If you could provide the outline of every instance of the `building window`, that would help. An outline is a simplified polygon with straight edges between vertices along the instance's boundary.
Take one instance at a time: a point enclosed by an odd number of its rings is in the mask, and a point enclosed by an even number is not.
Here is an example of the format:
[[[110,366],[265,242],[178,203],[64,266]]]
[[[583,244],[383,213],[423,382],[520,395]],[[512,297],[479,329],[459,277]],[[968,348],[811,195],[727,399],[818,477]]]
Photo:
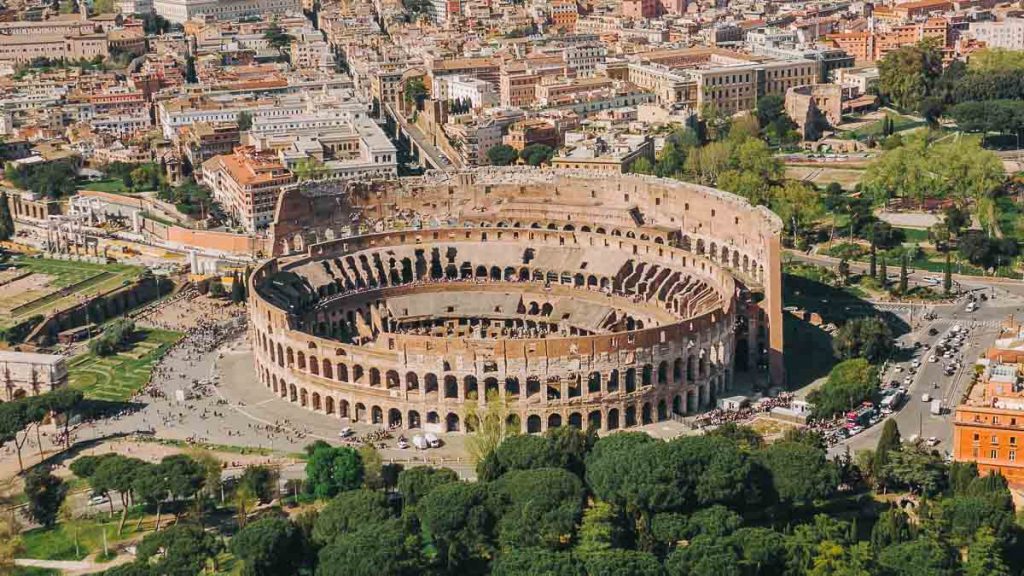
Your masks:
[[[994,449],[990,451],[990,458],[993,459],[997,459],[998,457],[998,451],[995,449]]]
[[[1008,460],[1012,462],[1015,461],[1015,457],[1016,453],[1015,450],[1010,450],[1008,456]]]

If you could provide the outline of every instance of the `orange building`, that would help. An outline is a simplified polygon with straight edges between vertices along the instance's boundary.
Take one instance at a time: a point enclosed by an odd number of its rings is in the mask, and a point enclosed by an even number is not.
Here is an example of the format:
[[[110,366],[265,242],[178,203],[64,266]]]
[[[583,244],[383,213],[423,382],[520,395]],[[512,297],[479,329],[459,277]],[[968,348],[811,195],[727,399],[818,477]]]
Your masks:
[[[555,0],[551,5],[551,17],[555,28],[571,32],[575,32],[576,25],[579,15],[576,0]]]
[[[1003,333],[986,355],[984,369],[961,405],[956,408],[954,420],[953,456],[956,461],[976,461],[981,475],[997,470],[1016,488],[1024,488],[1024,452],[1019,451],[1024,444],[1024,364],[1015,363],[1024,360],[1024,325],[1018,324],[1011,318],[1003,325]]]

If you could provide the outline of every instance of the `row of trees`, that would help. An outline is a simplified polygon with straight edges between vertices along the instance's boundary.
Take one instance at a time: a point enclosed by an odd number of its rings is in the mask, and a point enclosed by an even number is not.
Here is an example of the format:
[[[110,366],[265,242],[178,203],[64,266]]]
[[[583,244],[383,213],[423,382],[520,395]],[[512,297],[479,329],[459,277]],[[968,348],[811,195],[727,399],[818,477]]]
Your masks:
[[[520,160],[525,164],[532,166],[538,166],[549,163],[554,154],[554,149],[548,145],[536,143],[524,147],[523,150],[519,151],[512,147],[504,144],[497,145],[490,148],[487,152],[488,159],[491,164],[497,166],[506,166],[514,164]]]
[[[156,531],[160,529],[161,516],[165,502],[171,504],[177,514],[181,508],[180,503],[196,498],[212,475],[211,485],[219,485],[220,465],[215,459],[204,463],[184,454],[171,455],[154,464],[143,460],[113,453],[96,456],[84,456],[71,463],[71,471],[77,476],[86,480],[94,494],[101,494],[108,497],[110,516],[114,515],[113,500],[116,495],[120,501],[121,515],[117,534],[122,534],[129,509],[135,503],[144,503],[154,509],[156,514]]]
[[[956,138],[934,141],[928,133],[921,133],[902,139],[902,145],[886,151],[867,168],[861,187],[879,201],[899,197],[921,202],[928,198],[951,198],[961,207],[972,201],[976,202],[990,197],[999,190],[1005,179],[1002,163],[996,155],[982,148],[976,141]]]
[[[22,450],[33,431],[42,457],[42,445],[39,427],[52,417],[61,416],[64,424],[64,439],[68,441],[68,423],[74,411],[78,409],[83,397],[81,391],[65,387],[34,396],[29,396],[0,404],[0,445],[13,443],[18,457],[19,469],[24,472]]]
[[[1018,568],[1019,533],[1005,480],[998,476],[980,477],[973,465],[945,465],[939,455],[900,442],[898,430],[889,422],[876,450],[829,462],[819,435],[795,430],[769,445],[752,429],[730,424],[705,435],[663,442],[641,433],[622,433],[603,438],[570,428],[553,429],[543,436],[511,436],[479,464],[479,482],[463,482],[449,469],[395,467],[387,481],[372,488],[360,450],[311,445],[308,482],[329,502],[287,519],[270,512],[244,525],[227,546],[248,576],[304,573],[328,576],[431,574],[560,575],[742,576],[775,574],[913,576],[1004,575]],[[841,509],[840,484],[890,491],[906,491],[925,501],[913,514],[873,502],[866,494],[848,510],[856,517],[851,523],[821,511]],[[182,557],[211,562],[218,550],[199,545]],[[112,575],[158,573],[138,562],[107,572]],[[171,547],[176,539],[194,544],[195,535],[165,530],[162,542]]]
[[[17,165],[10,162],[5,169],[5,178],[19,188],[32,191],[39,195],[55,199],[71,195],[76,191],[77,169],[73,162],[67,161],[57,161],[37,164]]]

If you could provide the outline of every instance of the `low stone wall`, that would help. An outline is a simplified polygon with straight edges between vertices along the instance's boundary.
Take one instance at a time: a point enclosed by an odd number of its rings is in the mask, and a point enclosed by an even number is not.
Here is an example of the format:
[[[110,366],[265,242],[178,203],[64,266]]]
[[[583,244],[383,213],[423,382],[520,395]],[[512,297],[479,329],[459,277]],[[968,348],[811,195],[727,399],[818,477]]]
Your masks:
[[[71,308],[52,314],[36,327],[26,338],[26,342],[39,346],[49,345],[56,341],[60,332],[89,324],[91,320],[88,310],[96,306],[98,301],[102,301],[102,312],[103,320],[122,315],[128,311],[173,291],[173,286],[160,287],[156,278],[148,277],[138,280],[132,284],[114,289],[96,296]]]

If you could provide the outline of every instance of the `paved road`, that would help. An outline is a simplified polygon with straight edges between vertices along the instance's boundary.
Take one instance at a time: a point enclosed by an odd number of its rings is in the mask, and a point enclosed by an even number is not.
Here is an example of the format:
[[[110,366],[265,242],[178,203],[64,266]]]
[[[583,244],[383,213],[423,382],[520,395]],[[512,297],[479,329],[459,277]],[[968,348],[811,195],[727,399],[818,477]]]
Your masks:
[[[934,312],[940,317],[933,321],[920,320],[914,330],[900,337],[898,342],[905,349],[911,350],[914,342],[921,342],[922,347],[914,357],[919,358],[922,363],[908,388],[909,396],[901,409],[890,417],[895,419],[904,439],[916,434],[925,439],[935,436],[939,441],[937,449],[951,452],[953,410],[966,391],[974,363],[993,342],[998,335],[1001,323],[1011,313],[1023,313],[1018,298],[1011,302],[998,300],[982,304],[980,309],[973,313],[967,313],[962,302],[936,307]],[[962,368],[952,376],[945,376],[944,367],[950,360],[942,359],[938,362],[930,362],[931,351],[923,348],[926,343],[931,349],[955,324],[971,330],[965,344],[955,354]],[[882,428],[881,422],[858,435],[835,446],[829,451],[833,454],[844,453],[848,446],[851,453],[875,447]],[[911,362],[907,361],[891,365],[883,376],[883,381],[897,380],[903,382]],[[930,397],[941,399],[943,413],[938,416],[930,414],[930,403],[922,401],[922,395],[927,393]],[[929,328],[936,328],[936,336],[928,335]],[[895,365],[903,366],[902,372],[895,372]]]

